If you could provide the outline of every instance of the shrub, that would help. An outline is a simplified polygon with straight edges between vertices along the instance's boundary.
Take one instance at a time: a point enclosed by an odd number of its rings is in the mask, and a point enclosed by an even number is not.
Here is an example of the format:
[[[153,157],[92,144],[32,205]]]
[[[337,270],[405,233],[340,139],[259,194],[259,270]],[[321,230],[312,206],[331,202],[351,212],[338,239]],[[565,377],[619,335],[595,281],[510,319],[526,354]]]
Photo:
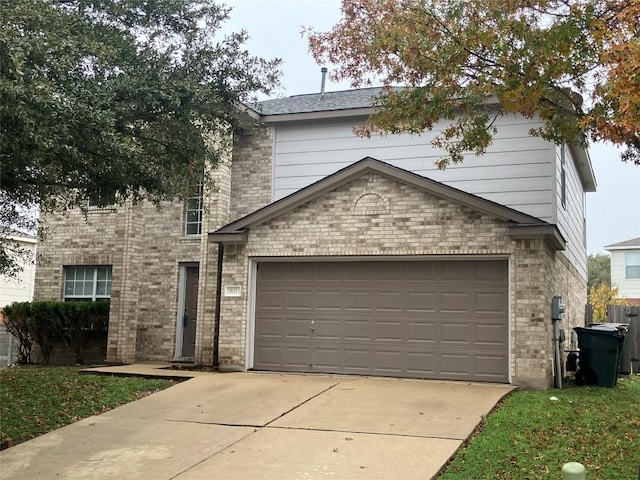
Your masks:
[[[4,307],[2,311],[4,322],[8,332],[18,341],[18,357],[17,362],[23,364],[27,364],[32,362],[33,337],[30,328],[31,302],[14,302]]]
[[[79,364],[84,364],[84,353],[89,340],[95,332],[103,332],[107,330],[109,309],[109,301],[99,301],[97,302],[62,302],[58,303],[57,310],[62,326],[60,333],[61,338],[65,344],[75,355],[75,362]]]
[[[56,344],[61,338],[62,323],[57,311],[57,307],[60,302],[50,301],[31,302],[31,314],[29,324],[30,331],[34,340],[38,345],[40,352],[42,363],[49,364],[51,354]]]
[[[42,363],[49,364],[53,349],[60,340],[74,353],[76,363],[84,364],[84,355],[88,342],[95,333],[108,331],[109,301],[84,302],[36,301],[38,302],[16,302],[3,308],[7,329],[18,341],[18,363],[31,363],[33,346],[37,344]]]

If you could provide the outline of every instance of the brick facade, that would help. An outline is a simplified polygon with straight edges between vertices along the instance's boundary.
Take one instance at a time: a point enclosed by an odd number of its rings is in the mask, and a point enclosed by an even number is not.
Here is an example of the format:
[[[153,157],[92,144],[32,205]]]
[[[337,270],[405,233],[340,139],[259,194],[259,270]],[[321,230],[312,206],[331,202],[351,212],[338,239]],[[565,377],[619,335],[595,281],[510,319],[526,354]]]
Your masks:
[[[231,179],[232,202],[230,206],[230,221],[248,214],[270,203],[272,198],[272,183],[273,177],[272,166],[273,158],[272,154],[273,148],[274,132],[273,128],[267,126],[240,134],[235,137],[233,149]]]
[[[552,382],[553,350],[550,304],[553,295],[563,295],[567,308],[564,327],[569,338],[572,326],[582,325],[586,300],[586,282],[561,252],[554,252],[543,239],[515,239],[509,236],[505,222],[462,205],[438,198],[424,191],[377,173],[368,173],[250,230],[247,245],[225,245],[222,286],[240,286],[241,296],[221,298],[219,356],[221,369],[242,370],[247,366],[248,338],[251,330],[249,305],[255,257],[333,257],[380,256],[406,259],[459,256],[508,259],[509,269],[509,296],[510,378],[516,385],[546,389]],[[213,173],[215,187],[206,192],[202,236],[185,237],[183,233],[183,202],[165,202],[160,208],[147,204],[121,206],[112,211],[91,211],[86,219],[77,211],[60,216],[45,215],[43,220],[49,231],[47,239],[39,245],[35,293],[36,299],[62,299],[64,265],[112,265],[113,277],[107,361],[121,363],[143,360],[167,361],[174,358],[177,330],[180,265],[198,264],[200,268],[195,363],[205,365],[213,364],[218,245],[209,241],[206,233],[272,202],[273,128],[264,128],[236,137],[232,155],[228,155]]]
[[[195,361],[201,364],[213,364],[214,301],[216,291],[217,245],[208,242],[206,233],[219,227],[228,221],[231,177],[228,153],[212,173],[213,187],[205,191],[202,227],[203,235],[184,236],[184,202],[163,202],[159,207],[146,202],[135,205],[125,205],[103,210],[90,210],[86,218],[78,211],[71,211],[61,215],[42,215],[42,222],[47,230],[47,237],[39,244],[35,286],[35,299],[63,299],[64,266],[79,265],[112,265],[112,284],[109,329],[106,361],[114,363],[129,363],[138,360],[168,361],[174,358],[178,315],[179,275],[181,265],[198,265],[200,269]]]
[[[583,285],[571,280],[572,274],[562,254],[554,254],[542,239],[516,240],[508,235],[505,222],[439,198],[376,173],[369,173],[293,210],[250,230],[248,244],[226,250],[223,268],[223,285],[242,285],[244,296],[231,299],[224,298],[221,319],[220,360],[230,368],[242,369],[246,362],[248,303],[250,259],[257,257],[299,257],[364,256],[379,255],[404,259],[458,255],[480,258],[489,256],[509,259],[511,364],[510,371],[512,381],[518,385],[542,388],[550,386],[553,352],[551,321],[549,317],[551,296],[565,294],[569,312],[567,317],[578,318],[579,302],[585,303],[579,292]],[[369,196],[369,213],[364,215],[359,201]]]

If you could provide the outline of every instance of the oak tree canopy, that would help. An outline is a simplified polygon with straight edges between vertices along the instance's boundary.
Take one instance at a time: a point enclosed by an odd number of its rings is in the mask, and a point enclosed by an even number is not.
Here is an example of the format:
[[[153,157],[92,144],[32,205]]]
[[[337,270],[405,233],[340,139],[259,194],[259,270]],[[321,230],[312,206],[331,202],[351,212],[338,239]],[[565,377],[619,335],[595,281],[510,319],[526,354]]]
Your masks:
[[[329,62],[338,66],[333,78],[350,80],[355,88],[380,82],[387,86],[411,87],[406,89],[387,89],[376,99],[381,108],[359,132],[363,135],[378,133],[419,133],[431,128],[440,120],[452,121],[433,141],[447,153],[439,163],[440,168],[462,161],[464,152],[484,153],[496,131],[493,125],[496,115],[512,113],[541,118],[543,125],[529,133],[560,144],[565,141],[573,145],[585,145],[589,142],[607,141],[623,148],[622,160],[640,165],[640,0],[343,0],[341,20],[327,33],[307,29],[311,52],[319,63]],[[487,108],[486,100],[492,97],[499,101],[499,112]]]
[[[219,151],[216,134],[239,126],[238,104],[252,99],[257,93],[268,94],[278,83],[280,61],[254,57],[243,47],[248,35],[243,31],[222,37],[216,33],[231,11],[212,0],[13,0],[2,2],[2,28],[0,32],[0,274],[10,272],[16,266],[9,243],[1,241],[14,229],[33,228],[34,220],[27,214],[35,208],[48,212],[86,206],[89,199],[101,207],[114,201],[149,199],[155,201],[174,198],[183,191],[190,177],[202,173],[205,162],[216,163]]]

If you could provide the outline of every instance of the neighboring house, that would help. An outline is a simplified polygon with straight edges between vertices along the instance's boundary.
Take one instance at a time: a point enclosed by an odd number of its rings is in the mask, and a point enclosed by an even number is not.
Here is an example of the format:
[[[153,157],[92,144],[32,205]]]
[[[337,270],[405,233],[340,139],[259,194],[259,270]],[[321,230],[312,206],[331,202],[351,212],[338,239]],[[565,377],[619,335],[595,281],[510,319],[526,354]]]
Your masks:
[[[36,247],[37,241],[33,235],[16,232],[4,238],[3,242],[9,242],[16,245],[21,249],[26,251],[26,255],[20,259],[22,270],[14,277],[0,275],[0,309],[10,303],[17,302],[31,301],[33,297],[34,291],[35,269],[36,271],[35,260]]]
[[[618,288],[618,296],[626,299],[630,305],[640,305],[640,237],[606,246],[605,249],[611,253],[611,284]]]
[[[15,302],[32,301],[34,290],[36,241],[35,237],[27,234],[16,232],[14,234],[7,237],[2,241],[10,242],[18,245],[22,249],[28,252],[27,256],[21,258],[22,270],[16,277],[9,277],[0,275],[0,366],[5,366],[12,363],[16,358],[16,343],[12,336],[7,332],[3,322],[1,310],[5,306]]]
[[[161,210],[149,204],[90,211],[87,222],[79,211],[44,219],[50,233],[40,249],[36,287],[37,298],[111,298],[111,307],[107,362],[189,360],[231,371],[246,369],[357,374],[510,383],[544,388],[550,384],[553,368],[551,298],[561,294],[566,305],[565,331],[583,323],[587,292],[585,192],[595,191],[595,177],[584,149],[561,147],[527,134],[541,123],[518,116],[499,116],[496,122],[498,133],[486,154],[439,172],[433,162],[443,154],[429,144],[442,125],[420,136],[392,135],[368,139],[356,137],[352,130],[372,112],[371,99],[377,88],[297,96],[267,101],[247,112],[263,124],[263,128],[238,134],[228,156],[215,171],[218,189],[213,193],[196,189],[187,203],[166,203]]]

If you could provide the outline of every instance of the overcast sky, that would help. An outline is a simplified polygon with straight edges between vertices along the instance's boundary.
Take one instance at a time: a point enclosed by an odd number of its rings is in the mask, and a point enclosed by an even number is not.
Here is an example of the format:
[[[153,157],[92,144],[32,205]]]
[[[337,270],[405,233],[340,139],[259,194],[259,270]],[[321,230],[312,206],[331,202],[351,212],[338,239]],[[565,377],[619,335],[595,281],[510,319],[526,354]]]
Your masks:
[[[307,42],[300,34],[303,26],[309,26],[319,30],[327,30],[340,19],[340,0],[227,0],[225,3],[233,8],[230,20],[224,27],[224,31],[248,30],[251,38],[247,46],[251,53],[266,58],[282,58],[284,62],[283,68],[282,88],[278,93],[279,97],[319,91],[321,78],[318,66],[308,52]],[[599,144],[589,148],[598,186],[597,192],[587,194],[587,247],[589,253],[605,253],[604,246],[640,236],[640,167],[621,163],[618,152],[611,145]],[[327,91],[347,89],[350,85],[327,83]]]

